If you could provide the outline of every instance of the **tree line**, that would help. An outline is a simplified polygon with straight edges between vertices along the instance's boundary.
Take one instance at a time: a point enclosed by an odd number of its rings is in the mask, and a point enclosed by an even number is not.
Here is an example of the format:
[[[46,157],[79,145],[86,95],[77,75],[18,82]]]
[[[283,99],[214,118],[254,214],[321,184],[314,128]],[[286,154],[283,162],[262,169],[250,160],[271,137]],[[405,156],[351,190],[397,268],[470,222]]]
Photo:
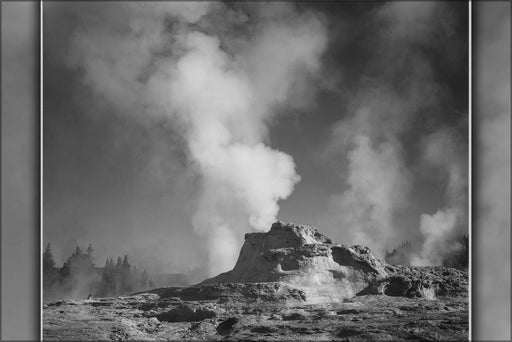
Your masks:
[[[44,301],[65,298],[85,298],[90,296],[99,297],[103,297],[124,295],[139,291],[146,290],[153,287],[154,285],[146,270],[140,270],[135,266],[130,265],[126,254],[124,258],[118,257],[116,261],[111,258],[106,259],[105,266],[102,268],[95,267],[93,260],[93,249],[90,244],[84,252],[78,245],[70,257],[68,257],[61,268],[56,267],[50,244],[48,244],[43,254],[42,260],[43,294]]]

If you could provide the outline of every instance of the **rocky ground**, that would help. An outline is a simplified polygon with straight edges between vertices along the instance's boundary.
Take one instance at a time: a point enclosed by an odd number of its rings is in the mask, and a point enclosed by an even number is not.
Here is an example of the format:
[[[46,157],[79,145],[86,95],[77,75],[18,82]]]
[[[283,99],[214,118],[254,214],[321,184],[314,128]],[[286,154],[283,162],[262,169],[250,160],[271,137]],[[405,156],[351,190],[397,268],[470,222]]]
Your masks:
[[[344,340],[349,341],[388,340],[392,341],[407,340],[448,340],[453,341],[468,340],[468,307],[466,298],[449,298],[440,300],[418,299],[380,295],[363,295],[338,303],[309,305],[298,302],[294,305],[257,301],[240,303],[237,298],[220,297],[216,299],[186,300],[154,294],[134,295],[136,296],[90,300],[53,302],[44,308],[44,340],[110,340],[114,341],[135,340]]]
[[[110,340],[114,341],[133,340],[344,340],[348,341],[389,340],[445,340],[456,341],[468,339],[468,303],[467,290],[468,278],[466,272],[444,267],[409,267],[389,265],[373,256],[367,248],[360,246],[345,246],[336,244],[313,228],[277,222],[268,233],[248,233],[237,264],[233,270],[207,280],[197,286],[161,288],[127,297],[58,301],[43,306],[43,336],[45,340]]]

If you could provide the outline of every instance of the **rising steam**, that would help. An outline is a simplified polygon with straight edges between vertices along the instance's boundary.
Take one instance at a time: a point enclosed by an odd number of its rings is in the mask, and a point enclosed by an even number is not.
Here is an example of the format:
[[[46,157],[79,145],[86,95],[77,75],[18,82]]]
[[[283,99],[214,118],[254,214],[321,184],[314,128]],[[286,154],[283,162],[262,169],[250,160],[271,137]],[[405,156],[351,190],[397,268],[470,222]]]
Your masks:
[[[119,21],[110,22],[101,20],[101,13],[95,11],[75,32],[68,62],[83,69],[85,80],[94,91],[132,116],[149,114],[165,118],[178,127],[185,141],[192,169],[201,176],[201,188],[193,221],[194,230],[208,243],[209,257],[209,273],[214,274],[228,269],[235,263],[242,233],[250,228],[261,231],[267,229],[275,219],[279,209],[278,200],[287,198],[300,178],[295,169],[293,158],[268,146],[267,130],[275,115],[277,107],[305,97],[310,91],[308,84],[320,70],[319,60],[326,45],[326,33],[322,21],[311,12],[298,13],[290,4],[274,4],[247,6],[232,8],[219,4],[205,3],[161,3],[157,5],[131,4],[127,6],[116,4],[104,10],[118,11]]]
[[[346,180],[349,187],[343,194],[334,197],[330,200],[338,213],[337,223],[351,234],[348,238],[353,242],[370,246],[374,252],[380,254],[388,242],[396,240],[395,228],[393,224],[393,218],[396,208],[404,208],[408,185],[408,175],[400,156],[397,152],[396,146],[389,142],[384,142],[376,146],[372,145],[371,139],[366,135],[360,135],[353,138],[354,147],[348,153],[348,176]]]
[[[467,173],[463,165],[468,151],[461,146],[457,146],[456,133],[450,130],[440,130],[427,138],[424,156],[427,162],[443,172],[446,181],[446,206],[433,214],[422,214],[420,218],[420,231],[424,237],[424,241],[421,251],[417,254],[411,255],[410,265],[423,266],[442,265],[444,257],[461,249],[461,245],[455,242],[456,233],[467,233],[466,203]]]
[[[451,18],[443,3],[407,3],[393,2],[381,6],[375,13],[371,14],[369,20],[383,29],[379,34],[370,59],[347,110],[346,117],[334,126],[329,152],[346,159],[345,191],[331,198],[332,223],[342,231],[350,242],[369,246],[373,252],[382,257],[387,249],[391,249],[407,239],[412,240],[422,237],[423,243],[416,255],[410,257],[413,264],[440,264],[444,255],[451,252],[454,234],[464,232],[466,210],[465,203],[466,175],[463,171],[467,155],[458,147],[458,141],[449,139],[453,132],[434,122],[443,122],[435,117],[444,115],[442,85],[436,82],[433,64],[427,51],[439,37],[449,37]],[[426,166],[436,168],[443,178],[447,178],[446,205],[433,214],[421,214],[419,226],[401,227],[397,219],[414,197],[414,173]],[[405,152],[414,150],[415,139],[420,146],[422,138],[407,139],[409,146],[404,146],[404,134],[413,127],[427,136],[425,146],[418,148],[420,157],[407,156]],[[425,127],[418,128],[418,122],[423,122]]]

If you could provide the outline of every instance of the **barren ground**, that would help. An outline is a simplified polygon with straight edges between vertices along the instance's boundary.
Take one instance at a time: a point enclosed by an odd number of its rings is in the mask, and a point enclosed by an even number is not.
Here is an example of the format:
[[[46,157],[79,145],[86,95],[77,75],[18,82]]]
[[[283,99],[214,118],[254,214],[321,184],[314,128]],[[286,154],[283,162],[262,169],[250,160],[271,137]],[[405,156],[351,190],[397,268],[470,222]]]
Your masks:
[[[191,301],[181,300],[175,297],[164,298],[156,294],[144,294],[126,297],[54,302],[44,307],[44,340],[110,340],[114,341],[135,340],[308,340],[337,340],[356,341],[379,340],[468,340],[468,307],[467,298],[446,298],[433,300],[379,295],[358,296],[340,303],[307,305],[274,303],[257,301],[240,303],[225,297],[217,299]]]

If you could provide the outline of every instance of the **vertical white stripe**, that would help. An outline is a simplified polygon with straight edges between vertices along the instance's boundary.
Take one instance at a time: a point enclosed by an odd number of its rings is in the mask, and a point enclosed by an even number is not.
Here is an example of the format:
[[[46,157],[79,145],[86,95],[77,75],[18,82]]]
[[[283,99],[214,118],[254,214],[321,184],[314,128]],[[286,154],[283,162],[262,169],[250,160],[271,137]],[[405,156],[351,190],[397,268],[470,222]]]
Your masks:
[[[41,247],[39,258],[40,256],[40,340],[44,339],[43,338],[43,292],[42,265],[43,265],[41,252],[45,251],[44,250],[43,241],[43,1],[41,0],[40,5],[40,75],[40,159],[39,157],[40,164],[40,243]]]
[[[468,272],[469,276],[468,291],[469,291],[468,298],[469,324],[468,339],[472,341],[472,1],[469,1],[468,8],[468,14],[469,18],[468,27],[469,42],[468,51],[468,90],[469,94],[468,99],[468,258],[469,256],[468,265]]]

